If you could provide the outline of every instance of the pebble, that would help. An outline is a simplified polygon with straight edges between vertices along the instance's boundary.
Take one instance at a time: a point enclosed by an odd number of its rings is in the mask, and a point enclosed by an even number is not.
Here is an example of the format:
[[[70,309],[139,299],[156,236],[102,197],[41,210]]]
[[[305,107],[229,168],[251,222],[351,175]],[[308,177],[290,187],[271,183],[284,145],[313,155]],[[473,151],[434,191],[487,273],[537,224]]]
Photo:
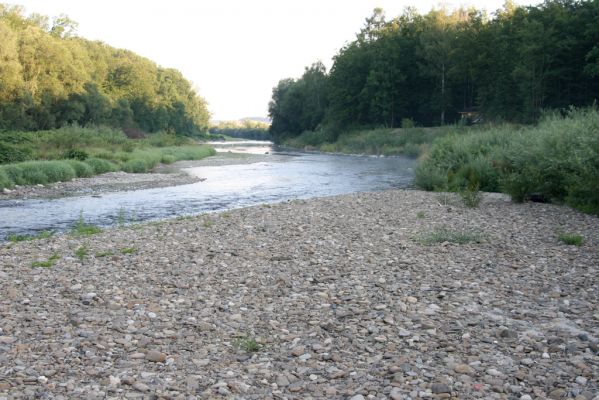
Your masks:
[[[166,354],[160,352],[155,350],[151,350],[147,352],[146,357],[147,360],[153,362],[164,362],[167,358]]]
[[[502,195],[485,193],[479,209],[472,210],[453,204],[451,213],[439,205],[438,194],[412,190],[378,192],[290,202],[106,230],[90,239],[64,235],[0,247],[0,398],[96,399],[129,398],[275,398],[414,399],[418,398],[561,399],[593,400],[599,390],[599,366],[597,358],[597,292],[593,283],[599,273],[599,219],[551,204],[514,204]],[[480,232],[486,238],[481,244],[424,245],[415,239],[440,227]],[[556,242],[555,231],[575,231],[585,236],[585,245],[575,250]],[[61,254],[60,268],[32,269],[31,263],[56,253]],[[74,251],[85,244],[90,255],[84,262],[75,257]],[[137,250],[125,257],[119,252],[126,246]],[[416,220],[417,211],[424,211],[426,221]]]

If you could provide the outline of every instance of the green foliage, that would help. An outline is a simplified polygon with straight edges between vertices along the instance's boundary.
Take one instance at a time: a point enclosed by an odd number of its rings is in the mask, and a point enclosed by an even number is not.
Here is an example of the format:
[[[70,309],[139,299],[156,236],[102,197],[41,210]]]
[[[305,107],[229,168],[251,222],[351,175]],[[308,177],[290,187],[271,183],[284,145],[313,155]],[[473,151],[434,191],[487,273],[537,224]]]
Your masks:
[[[117,166],[109,161],[99,158],[92,158],[85,159],[85,163],[90,166],[93,170],[95,174],[100,174],[108,172],[112,172],[117,170]]]
[[[186,135],[202,134],[207,129],[209,114],[204,100],[197,95],[191,84],[176,70],[159,67],[153,62],[126,50],[115,49],[100,42],[86,40],[72,35],[77,24],[64,15],[54,18],[52,25],[43,16],[25,17],[20,7],[3,6],[0,15],[0,35],[2,42],[0,53],[0,129],[35,130],[58,128],[75,123],[85,126],[106,124],[114,127],[135,128],[148,132],[167,130]],[[18,157],[0,161],[5,163],[23,161],[27,158]],[[0,158],[3,153],[3,143],[0,147]],[[20,150],[11,153],[17,156]]]
[[[94,170],[90,165],[85,163],[85,162],[77,160],[67,160],[66,162],[70,165],[73,170],[74,170],[77,177],[90,177],[94,174]]]
[[[481,243],[484,237],[480,233],[464,230],[454,230],[444,226],[427,233],[423,234],[416,239],[422,244],[429,245],[446,242],[458,244]]]
[[[257,342],[255,338],[247,337],[243,337],[241,338],[237,338],[233,341],[233,345],[237,348],[249,353],[254,352],[258,352],[262,348],[261,344]]]
[[[78,161],[83,161],[89,157],[89,155],[86,151],[77,149],[70,149],[65,153],[65,157],[63,158],[71,159],[80,160]]]
[[[225,137],[229,137],[256,140],[269,140],[272,138],[269,132],[269,124],[262,122],[246,119],[241,121],[224,121],[210,127],[209,132],[211,135],[210,140],[224,140]]]
[[[15,185],[14,184],[9,177],[5,169],[1,168],[0,169],[0,190],[4,189],[5,188],[10,188]]]
[[[120,250],[122,254],[133,254],[137,252],[137,249],[132,247],[125,247]]]
[[[586,212],[599,214],[599,192],[595,189],[599,183],[599,111],[595,108],[583,110],[571,110],[566,117],[549,114],[536,127],[522,128],[507,125],[475,130],[442,138],[434,142],[428,157],[416,169],[416,186],[428,190],[437,190],[445,188],[456,191],[461,191],[476,185],[483,191],[502,191],[511,195],[515,201],[524,201],[534,196],[557,202],[562,202]]]
[[[89,236],[97,234],[102,232],[102,229],[100,227],[90,224],[86,223],[83,217],[83,214],[81,213],[79,218],[75,225],[71,229],[71,234],[78,236]]]
[[[114,251],[103,251],[95,254],[95,257],[102,258],[102,257],[106,257],[114,255]]]
[[[35,261],[32,263],[32,267],[49,268],[53,267],[60,258],[60,255],[57,253],[52,253],[54,254],[47,259],[49,260],[43,261]]]
[[[86,243],[75,250],[75,256],[82,262],[86,259],[89,253],[89,247]]]
[[[54,233],[53,231],[42,231],[38,233],[33,235],[22,235],[12,234],[8,235],[7,240],[14,243],[18,242],[35,240],[40,239],[44,239],[52,237]]]
[[[127,161],[122,167],[123,171],[131,173],[144,173],[148,171],[148,164],[142,159],[132,159],[134,160]]]
[[[335,140],[335,135],[326,130],[316,131],[307,131],[296,137],[285,139],[283,143],[289,146],[299,148],[313,147],[322,151],[352,154],[370,154],[391,156],[392,155],[403,155],[416,158],[425,152],[429,145],[434,139],[448,134],[453,131],[454,127],[444,128],[423,128],[401,129],[388,129],[384,128],[367,130],[355,130],[342,135]]]
[[[334,134],[343,136],[356,127],[406,128],[486,121],[537,122],[545,109],[566,109],[571,105],[579,107],[591,105],[599,96],[599,30],[596,22],[599,6],[596,1],[574,1],[548,0],[537,6],[516,7],[509,1],[490,18],[483,10],[436,8],[421,16],[412,8],[406,9],[402,15],[387,19],[381,9],[375,10],[355,39],[340,49],[329,72],[312,67],[299,79],[282,79],[273,90],[269,111],[272,122],[270,130],[276,142],[299,136],[305,131],[320,131],[319,127],[331,130]]]
[[[584,240],[583,236],[579,234],[567,233],[561,233],[558,235],[558,239],[562,242],[567,245],[581,246],[583,244]]]
[[[471,184],[459,192],[461,198],[464,204],[465,205],[470,208],[477,208],[482,200],[482,195],[479,189],[478,184]]]

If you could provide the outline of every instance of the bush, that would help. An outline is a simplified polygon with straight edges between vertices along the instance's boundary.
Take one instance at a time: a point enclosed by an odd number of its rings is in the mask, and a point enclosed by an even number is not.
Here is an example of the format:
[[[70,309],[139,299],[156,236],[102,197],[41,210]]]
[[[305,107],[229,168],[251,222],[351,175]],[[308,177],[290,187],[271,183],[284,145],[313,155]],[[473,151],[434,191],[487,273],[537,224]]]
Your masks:
[[[13,187],[13,183],[9,178],[5,170],[1,167],[0,168],[0,190],[5,188],[9,188]]]
[[[464,190],[470,185],[478,185],[482,191],[502,191],[509,194],[514,201],[525,201],[533,197],[566,204],[585,212],[599,214],[599,160],[599,111],[595,108],[583,110],[571,110],[565,118],[557,115],[547,115],[538,126],[522,129],[508,125],[468,131],[464,134],[453,134],[435,141],[427,158],[416,169],[416,185],[424,189],[431,190],[444,186],[454,191]],[[444,183],[439,181],[444,175]]]
[[[68,162],[64,161],[47,161],[45,162],[39,162],[39,168],[43,170],[47,178],[48,183],[61,181],[64,182],[69,181],[76,177],[76,173],[74,169]]]
[[[18,164],[10,164],[0,167],[2,168],[13,185],[22,185],[26,184],[26,183],[23,177],[22,170],[16,165]]]
[[[65,153],[65,158],[70,159],[74,159],[78,160],[83,161],[89,157],[89,155],[86,151],[77,149],[71,149]]]
[[[144,173],[148,171],[148,167],[145,161],[141,159],[134,159],[129,161],[128,161],[122,166],[122,170],[126,172],[133,173]]]
[[[82,161],[76,160],[67,160],[66,162],[72,167],[75,172],[77,177],[90,177],[94,175],[94,169],[89,165]]]
[[[6,143],[0,142],[0,164],[19,162],[24,161],[30,158],[31,154],[31,150],[26,148],[22,149],[16,146]]]
[[[116,171],[117,169],[116,165],[106,160],[98,158],[89,158],[84,162],[92,168],[95,174],[99,174]]]

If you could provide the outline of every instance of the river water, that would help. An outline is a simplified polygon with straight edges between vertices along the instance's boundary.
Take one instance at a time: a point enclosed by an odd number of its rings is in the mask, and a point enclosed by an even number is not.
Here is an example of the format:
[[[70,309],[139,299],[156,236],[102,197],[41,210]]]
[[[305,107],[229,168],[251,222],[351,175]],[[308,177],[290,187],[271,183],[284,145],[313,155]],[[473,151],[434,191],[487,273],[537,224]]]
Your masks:
[[[152,220],[238,208],[253,205],[350,193],[409,187],[413,179],[414,160],[401,157],[372,157],[310,153],[280,149],[267,142],[231,142],[214,144],[218,152],[235,152],[266,155],[260,158],[261,162],[237,165],[203,166],[186,169],[190,173],[205,179],[204,181],[182,186],[109,193],[104,193],[100,197],[80,196],[56,199],[0,200],[0,240],[11,234],[32,234],[45,230],[61,231],[70,228],[82,215],[86,222],[102,226],[110,226],[124,221],[128,222]]]

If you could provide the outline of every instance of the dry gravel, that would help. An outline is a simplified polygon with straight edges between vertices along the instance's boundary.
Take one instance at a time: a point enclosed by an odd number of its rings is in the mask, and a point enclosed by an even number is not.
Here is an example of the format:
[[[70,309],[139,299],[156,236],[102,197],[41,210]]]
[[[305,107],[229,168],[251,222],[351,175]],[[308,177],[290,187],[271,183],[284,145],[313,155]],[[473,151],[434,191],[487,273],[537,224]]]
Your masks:
[[[112,230],[87,238],[66,236],[0,246],[0,398],[89,399],[121,398],[352,399],[467,398],[513,399],[552,398],[598,399],[599,385],[599,219],[562,207],[538,204],[513,205],[502,196],[487,194],[479,209],[467,209],[436,194],[413,191],[389,191],[284,203]],[[441,226],[454,231],[478,231],[481,243],[423,245],[418,239]],[[586,237],[582,247],[563,245],[555,237],[560,232],[576,232]],[[61,257],[52,268],[32,268],[32,261],[47,260],[53,253]],[[88,256],[81,262],[74,253],[86,245]]]

